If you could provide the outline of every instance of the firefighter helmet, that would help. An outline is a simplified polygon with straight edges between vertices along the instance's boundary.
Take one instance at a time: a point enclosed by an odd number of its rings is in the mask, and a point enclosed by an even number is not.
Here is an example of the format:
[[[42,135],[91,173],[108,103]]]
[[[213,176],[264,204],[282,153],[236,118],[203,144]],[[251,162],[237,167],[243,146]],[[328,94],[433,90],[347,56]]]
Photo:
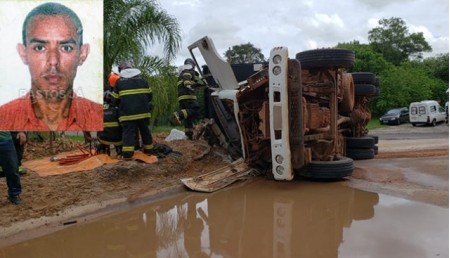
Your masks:
[[[125,61],[121,63],[120,64],[118,68],[119,73],[123,70],[125,70],[123,69],[133,68],[133,64],[132,66],[131,62],[127,61]]]
[[[194,60],[190,58],[188,58],[184,61],[184,65],[190,64],[191,65],[193,66],[191,67],[195,67],[196,64]]]

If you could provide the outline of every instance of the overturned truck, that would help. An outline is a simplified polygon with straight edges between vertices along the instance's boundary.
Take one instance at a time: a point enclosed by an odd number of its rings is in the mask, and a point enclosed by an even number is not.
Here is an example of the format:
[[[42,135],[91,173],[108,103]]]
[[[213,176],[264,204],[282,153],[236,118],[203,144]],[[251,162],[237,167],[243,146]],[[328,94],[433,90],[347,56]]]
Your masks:
[[[345,69],[353,66],[355,56],[353,51],[345,49],[317,49],[297,53],[295,59],[289,59],[287,47],[276,47],[271,50],[268,64],[262,66],[245,80],[238,82],[230,64],[223,60],[217,52],[212,40],[207,36],[188,46],[192,56],[198,63],[204,61],[206,65],[198,67],[210,88],[208,103],[213,111],[209,115],[208,129],[205,135],[211,144],[216,143],[227,149],[234,159],[242,158],[247,165],[260,171],[270,171],[275,180],[291,180],[296,176],[319,179],[336,179],[351,176],[354,166],[353,156],[358,159],[373,158],[376,152],[376,137],[368,135],[367,125],[371,118],[371,114],[368,108],[368,98],[379,94],[377,79],[374,74],[365,72],[357,73],[347,73]]]

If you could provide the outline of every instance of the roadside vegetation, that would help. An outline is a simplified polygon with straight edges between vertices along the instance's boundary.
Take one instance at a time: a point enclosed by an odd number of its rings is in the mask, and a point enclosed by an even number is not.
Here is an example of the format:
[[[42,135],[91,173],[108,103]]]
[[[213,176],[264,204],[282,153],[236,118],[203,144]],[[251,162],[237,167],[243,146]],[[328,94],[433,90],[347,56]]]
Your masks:
[[[386,127],[388,127],[388,125],[384,125],[380,124],[379,119],[379,117],[372,117],[372,118],[367,125],[367,129],[370,130]]]

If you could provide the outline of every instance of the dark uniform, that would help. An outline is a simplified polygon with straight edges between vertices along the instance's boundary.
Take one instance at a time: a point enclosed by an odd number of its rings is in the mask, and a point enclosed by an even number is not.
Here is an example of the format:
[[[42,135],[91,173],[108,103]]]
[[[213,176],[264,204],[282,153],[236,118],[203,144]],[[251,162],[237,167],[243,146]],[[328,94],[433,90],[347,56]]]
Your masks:
[[[184,126],[185,130],[185,134],[188,138],[192,140],[193,134],[193,127],[195,120],[199,118],[200,112],[200,107],[195,93],[195,89],[199,87],[205,86],[205,84],[200,78],[198,73],[194,70],[195,64],[192,59],[186,59],[184,68],[179,75],[177,84],[178,86],[178,94],[179,110],[174,113],[174,118],[179,122],[183,121]]]
[[[18,172],[18,160],[12,137],[11,136],[10,132],[0,132],[0,165],[3,169],[4,174],[5,173],[8,190],[8,200],[14,204],[20,204],[21,200],[19,196],[21,194],[22,190],[20,179]]]
[[[110,155],[110,148],[109,150],[110,145],[114,145],[116,150],[116,154],[120,155],[122,146],[122,129],[119,120],[118,108],[114,106],[106,104],[103,113],[103,131],[97,132],[97,137],[100,144],[97,148],[97,152],[101,153],[105,153]]]
[[[139,132],[141,136],[143,145],[144,153],[151,154],[153,147],[153,142],[151,133],[149,127],[151,107],[152,93],[147,82],[139,76],[140,72],[139,70],[135,69],[128,63],[124,63],[119,66],[120,78],[116,83],[112,94],[113,100],[113,105],[118,106],[119,110],[119,121],[122,126],[122,155],[124,159],[130,159],[134,154],[137,132]]]

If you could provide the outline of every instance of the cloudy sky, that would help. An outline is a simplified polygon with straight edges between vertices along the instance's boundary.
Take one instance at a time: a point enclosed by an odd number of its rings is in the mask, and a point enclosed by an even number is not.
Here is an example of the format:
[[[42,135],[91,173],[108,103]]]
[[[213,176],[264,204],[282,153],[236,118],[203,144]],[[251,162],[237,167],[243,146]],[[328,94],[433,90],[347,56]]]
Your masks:
[[[425,38],[432,47],[434,51],[426,56],[449,52],[449,0],[350,0],[340,1],[318,0],[164,0],[159,0],[160,7],[178,20],[182,30],[182,47],[177,58],[174,62],[179,66],[188,55],[187,49],[188,45],[206,35],[212,38],[219,54],[223,54],[229,47],[250,42],[256,47],[260,49],[267,59],[272,48],[276,46],[288,46],[291,59],[298,52],[316,48],[333,47],[338,43],[356,40],[362,43],[368,43],[368,31],[377,26],[380,19],[385,18],[398,17],[405,21],[410,33],[417,32],[423,32]],[[160,47],[154,46],[150,52],[157,55],[161,53]]]

